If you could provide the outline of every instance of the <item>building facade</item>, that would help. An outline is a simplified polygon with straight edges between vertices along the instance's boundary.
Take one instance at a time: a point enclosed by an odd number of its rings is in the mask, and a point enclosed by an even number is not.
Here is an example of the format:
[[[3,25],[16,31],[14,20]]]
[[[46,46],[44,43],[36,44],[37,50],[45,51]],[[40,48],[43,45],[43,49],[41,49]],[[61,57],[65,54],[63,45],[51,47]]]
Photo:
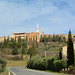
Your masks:
[[[28,41],[31,40],[37,40],[38,43],[40,41],[39,36],[39,28],[37,23],[37,25],[36,32],[26,33],[15,33],[11,34],[11,38],[14,38],[14,40],[16,36],[17,41],[19,36],[22,38],[20,39],[26,39],[27,36]]]

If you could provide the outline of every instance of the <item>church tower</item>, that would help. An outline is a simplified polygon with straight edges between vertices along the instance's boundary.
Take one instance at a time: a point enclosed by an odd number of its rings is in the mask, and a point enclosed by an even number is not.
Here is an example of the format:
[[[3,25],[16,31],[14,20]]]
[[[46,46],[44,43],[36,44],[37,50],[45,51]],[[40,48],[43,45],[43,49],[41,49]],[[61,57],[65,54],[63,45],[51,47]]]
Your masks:
[[[37,23],[36,33],[37,31],[39,34],[39,28]]]

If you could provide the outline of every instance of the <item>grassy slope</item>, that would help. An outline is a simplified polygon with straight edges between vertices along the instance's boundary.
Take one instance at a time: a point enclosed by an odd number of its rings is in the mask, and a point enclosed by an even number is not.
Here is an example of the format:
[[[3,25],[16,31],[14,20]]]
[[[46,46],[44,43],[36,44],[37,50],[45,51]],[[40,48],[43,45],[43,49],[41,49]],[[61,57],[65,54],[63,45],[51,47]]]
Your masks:
[[[11,67],[20,66],[26,66],[27,65],[27,61],[29,58],[29,56],[28,56],[23,60],[7,60],[7,67]]]
[[[44,56],[45,54],[45,52],[46,50],[47,56],[57,56],[59,51],[59,47],[62,46],[66,45],[66,43],[60,42],[48,42],[47,45],[47,47],[41,47],[36,49],[38,54],[41,56]]]
[[[6,67],[2,73],[0,73],[0,75],[8,75],[8,69]]]

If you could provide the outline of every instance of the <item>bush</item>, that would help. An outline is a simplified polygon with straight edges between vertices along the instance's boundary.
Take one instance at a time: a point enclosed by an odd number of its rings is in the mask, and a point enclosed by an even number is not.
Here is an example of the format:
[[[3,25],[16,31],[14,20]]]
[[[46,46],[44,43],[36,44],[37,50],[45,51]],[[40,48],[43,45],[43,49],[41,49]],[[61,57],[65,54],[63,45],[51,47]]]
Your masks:
[[[33,68],[31,69],[35,68],[33,66],[34,61],[36,61],[37,57],[35,56],[36,57],[31,57],[27,62],[27,68]]]
[[[55,71],[59,72],[62,68],[62,64],[61,60],[57,60],[53,62],[54,66],[54,71]]]
[[[12,51],[13,56],[14,55],[18,55],[18,51],[16,46]]]
[[[2,64],[0,64],[0,72],[2,72]]]
[[[52,58],[45,58],[37,57],[33,57],[29,59],[27,63],[27,68],[30,68],[40,70],[48,70],[55,71],[59,72],[62,68],[66,68],[67,66],[67,61],[65,60],[59,60]]]
[[[6,60],[0,57],[0,64],[2,64],[2,68],[5,68],[6,66],[6,62],[7,64]]]
[[[22,60],[21,57],[22,56],[15,55],[15,56],[10,59],[12,60]]]
[[[61,60],[62,64],[62,68],[67,68],[68,64],[67,66],[67,60]]]
[[[71,66],[70,71],[71,71],[75,70],[75,64]]]
[[[33,65],[34,69],[45,70],[47,69],[48,64],[46,59],[45,58],[41,59],[43,58],[39,58],[39,59],[35,61]]]
[[[54,64],[53,63],[54,59],[52,58],[53,59],[48,59],[48,70],[54,71],[52,70],[54,70]]]
[[[1,73],[6,66],[6,62],[7,64],[6,60],[0,57],[0,71]]]

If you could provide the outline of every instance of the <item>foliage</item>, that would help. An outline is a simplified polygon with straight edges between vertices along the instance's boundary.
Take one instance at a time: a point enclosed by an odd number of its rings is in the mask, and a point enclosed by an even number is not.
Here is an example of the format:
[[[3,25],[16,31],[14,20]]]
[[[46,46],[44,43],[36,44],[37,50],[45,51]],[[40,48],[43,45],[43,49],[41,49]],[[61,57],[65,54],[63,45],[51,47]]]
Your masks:
[[[68,39],[67,46],[67,56],[68,62],[67,60],[68,66],[74,64],[74,51],[72,39],[71,32],[69,29]]]
[[[12,51],[13,56],[14,55],[18,55],[18,51],[16,46]]]
[[[0,64],[0,72],[2,72],[2,64]]]
[[[0,71],[1,73],[6,66],[6,62],[7,64],[6,60],[0,57]]]
[[[21,36],[19,36],[18,39],[18,43],[21,43]]]
[[[70,69],[71,71],[74,70],[75,70],[75,64],[73,64]]]
[[[54,66],[54,71],[55,71],[59,72],[62,68],[62,64],[61,60],[57,60],[53,62]]]
[[[59,57],[60,61],[62,58],[62,48],[60,46]]]
[[[44,46],[46,46],[46,37],[44,37]]]
[[[68,62],[65,60],[56,60],[53,58],[43,58],[36,56],[37,57],[32,57],[28,60],[27,64],[27,68],[29,68],[41,70],[48,70],[55,71],[59,72],[61,69],[66,67],[68,65],[66,63]]]
[[[61,60],[62,64],[62,68],[67,68],[67,60],[62,60],[64,59]]]
[[[25,49],[26,48],[22,47],[22,54],[25,54]]]
[[[53,34],[53,37],[47,36],[49,37],[44,36],[43,38],[41,34],[40,42],[44,42],[44,39],[46,39],[46,42],[54,42],[59,41],[57,42],[62,42],[66,41],[66,38],[64,37]]]
[[[29,49],[30,59],[31,57],[36,55],[36,51],[35,44],[33,42],[32,47],[29,48]]]

